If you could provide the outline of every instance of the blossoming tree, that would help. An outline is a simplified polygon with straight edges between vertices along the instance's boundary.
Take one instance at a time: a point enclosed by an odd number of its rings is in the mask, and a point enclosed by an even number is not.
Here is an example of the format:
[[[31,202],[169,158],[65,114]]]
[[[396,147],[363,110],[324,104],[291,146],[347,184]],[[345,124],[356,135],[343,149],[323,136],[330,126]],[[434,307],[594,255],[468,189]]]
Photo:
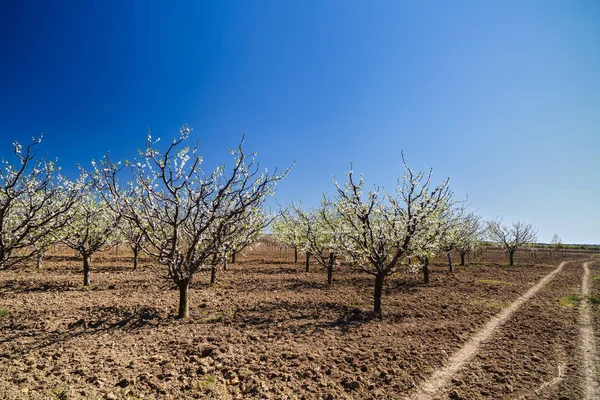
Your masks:
[[[327,270],[327,275],[328,285],[331,286],[333,282],[333,269],[336,259],[336,252],[339,246],[336,242],[339,229],[335,226],[338,223],[332,203],[324,199],[320,208],[312,210],[304,211],[300,205],[292,204],[291,208],[293,217],[286,222],[287,230],[299,234],[300,240],[296,242],[298,247],[305,253],[313,256],[317,263]],[[282,214],[284,219],[290,216],[290,214]]]
[[[59,174],[59,170],[53,162],[36,159],[40,137],[24,148],[19,142],[13,143],[13,151],[17,161],[15,165],[4,159],[0,162],[0,269],[4,269],[41,254],[46,248],[60,239],[59,233],[69,221],[68,214],[79,194],[78,188]]]
[[[482,228],[481,217],[474,213],[468,213],[462,216],[459,220],[458,228],[456,232],[456,239],[455,250],[459,253],[461,260],[460,266],[465,266],[465,256],[470,252],[476,249],[482,239]]]
[[[231,151],[234,161],[229,169],[222,164],[206,175],[201,167],[202,159],[198,152],[198,144],[191,148],[185,145],[191,130],[185,125],[180,131],[180,136],[173,140],[162,152],[158,147],[158,140],[153,140],[148,133],[145,149],[140,152],[140,161],[128,163],[133,178],[128,184],[120,185],[118,172],[124,167],[117,163],[113,163],[108,154],[100,164],[95,164],[92,175],[98,188],[112,208],[123,218],[133,222],[145,233],[146,243],[141,247],[145,253],[156,257],[159,263],[155,270],[158,275],[173,282],[179,290],[179,302],[178,317],[185,318],[189,316],[189,285],[196,273],[208,267],[222,244],[222,236],[230,224],[252,208],[260,208],[268,196],[273,194],[277,183],[283,179],[287,173],[260,171],[254,155],[249,157],[242,149],[243,139],[237,149]]]
[[[211,264],[211,283],[215,283],[216,279],[217,265],[217,260],[222,260],[223,269],[227,271],[228,258],[231,257],[233,262],[236,253],[251,245],[261,236],[263,231],[270,223],[272,218],[265,215],[262,209],[258,207],[250,207],[242,213],[237,214],[234,218],[230,218],[222,227],[215,223],[214,229],[222,228],[220,233],[214,233],[218,240],[214,256],[214,260]],[[228,213],[227,208],[223,212]]]
[[[119,217],[103,200],[89,183],[84,183],[80,179],[80,184],[84,186],[84,190],[72,209],[67,234],[63,242],[69,247],[79,252],[82,258],[83,264],[83,285],[87,287],[90,283],[91,265],[92,258],[94,254],[119,242],[118,233]]]
[[[130,220],[126,219],[122,219],[118,225],[119,233],[122,238],[128,246],[129,246],[133,253],[133,270],[137,270],[138,265],[139,261],[139,256],[143,246],[145,239],[145,234],[135,223]]]
[[[291,247],[294,249],[294,264],[297,264],[298,260],[298,250],[302,248],[304,235],[300,230],[301,226],[297,216],[287,210],[283,210],[273,222],[272,229],[273,235],[278,242]]]
[[[417,271],[420,268],[423,272],[423,282],[428,285],[430,273],[429,266],[431,260],[441,253],[445,253],[450,257],[448,254],[454,245],[455,236],[456,220],[453,215],[455,211],[449,203],[441,206],[430,214],[425,220],[423,224],[423,228],[418,231],[410,242],[407,253],[410,259],[416,258],[420,263],[412,265]],[[450,268],[452,266],[450,258]]]
[[[382,319],[381,299],[385,278],[396,270],[400,260],[408,256],[411,248],[411,242],[430,226],[433,220],[432,216],[440,214],[441,209],[449,205],[452,197],[447,180],[431,189],[431,171],[427,174],[410,169],[404,161],[405,172],[396,189],[394,194],[384,193],[377,187],[367,193],[363,193],[364,185],[362,175],[356,181],[353,171],[347,172],[345,185],[336,184],[337,196],[333,204],[340,219],[339,237],[340,249],[347,252],[357,263],[361,269],[375,277],[373,313]]]

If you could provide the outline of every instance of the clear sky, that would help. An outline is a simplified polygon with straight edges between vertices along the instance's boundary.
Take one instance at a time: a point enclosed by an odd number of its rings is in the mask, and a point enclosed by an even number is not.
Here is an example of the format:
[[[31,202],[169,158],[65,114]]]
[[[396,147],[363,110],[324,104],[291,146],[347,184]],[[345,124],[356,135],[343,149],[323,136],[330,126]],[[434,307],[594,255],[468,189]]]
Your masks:
[[[58,160],[68,174],[76,175],[76,163],[86,164],[110,150],[114,158],[131,158],[143,144],[147,128],[163,139],[173,138],[182,124],[189,124],[209,164],[230,160],[227,150],[236,146],[243,132],[247,132],[246,149],[259,152],[260,165],[286,167],[296,159],[296,166],[276,195],[279,204],[300,199],[305,206],[317,205],[323,192],[333,194],[332,175],[341,179],[352,161],[355,171],[363,171],[368,184],[380,184],[391,190],[403,171],[399,153],[403,150],[410,165],[420,169],[433,167],[437,183],[448,175],[457,198],[466,198],[486,218],[501,216],[507,222],[521,220],[533,223],[539,230],[539,240],[549,242],[555,232],[569,243],[600,243],[600,1],[585,1],[304,1],[43,1],[8,0],[0,5],[0,155],[8,157],[12,140],[26,141],[44,131],[43,153]]]

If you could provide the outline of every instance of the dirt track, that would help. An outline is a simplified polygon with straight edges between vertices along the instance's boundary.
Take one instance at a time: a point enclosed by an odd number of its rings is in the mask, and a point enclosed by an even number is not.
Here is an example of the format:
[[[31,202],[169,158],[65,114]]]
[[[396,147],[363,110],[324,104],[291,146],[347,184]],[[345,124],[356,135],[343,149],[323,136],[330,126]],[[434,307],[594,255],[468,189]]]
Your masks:
[[[590,277],[589,262],[583,263],[584,272],[582,280],[580,318],[580,332],[581,346],[583,357],[584,381],[584,392],[585,400],[600,399],[600,388],[598,382],[598,359],[596,353],[596,346],[594,334],[594,329],[592,323],[592,309],[589,298],[590,294]]]
[[[410,399],[421,400],[431,399],[435,394],[441,390],[443,386],[448,384],[451,379],[479,350],[482,343],[490,338],[498,328],[512,316],[520,307],[540,290],[562,270],[566,262],[562,262],[557,269],[548,274],[533,287],[493,318],[480,330],[457,352],[453,355],[449,361],[443,368],[439,369],[427,380],[422,384],[414,394],[410,395]]]
[[[92,288],[82,288],[78,261],[64,255],[49,256],[44,272],[33,269],[0,272],[0,308],[7,311],[0,319],[0,398],[20,399],[71,398],[209,398],[401,399],[409,396],[489,322],[555,269],[559,261],[537,255],[535,261],[520,257],[521,266],[510,268],[503,265],[502,254],[489,254],[450,275],[443,264],[433,266],[430,286],[421,285],[419,275],[400,273],[387,281],[383,302],[385,321],[368,319],[373,286],[370,277],[342,268],[334,272],[334,287],[328,290],[324,272],[316,268],[307,275],[301,266],[290,263],[290,255],[274,250],[240,257],[230,270],[220,273],[217,286],[207,285],[208,276],[200,276],[191,290],[190,320],[175,320],[177,292],[156,281],[149,271],[131,272],[127,258],[106,254],[98,258],[93,268]],[[478,353],[452,377],[448,387],[440,391],[439,398],[484,399],[557,398],[582,399],[584,378],[579,340],[580,303],[564,300],[581,292],[582,263],[569,263],[548,284],[519,308],[493,335],[493,340],[481,341]],[[594,334],[598,334],[597,305],[590,304]],[[590,291],[598,294],[598,279],[591,279]]]
[[[484,341],[474,358],[451,378],[451,383],[434,395],[422,398],[441,399],[445,398],[460,399],[500,398],[513,399],[578,399],[597,398],[597,394],[587,395],[597,384],[597,376],[588,378],[583,343],[576,339],[580,330],[587,326],[579,324],[584,313],[579,288],[582,273],[581,262],[573,262],[566,265],[563,272],[559,274],[542,290],[513,315],[488,341]],[[594,320],[597,326],[598,317],[596,308]]]

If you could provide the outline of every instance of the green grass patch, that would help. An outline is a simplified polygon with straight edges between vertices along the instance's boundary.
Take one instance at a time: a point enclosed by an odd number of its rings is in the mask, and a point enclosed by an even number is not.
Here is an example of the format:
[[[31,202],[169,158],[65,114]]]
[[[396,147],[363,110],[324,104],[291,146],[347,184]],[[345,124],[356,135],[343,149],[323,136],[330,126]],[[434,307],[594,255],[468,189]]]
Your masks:
[[[573,294],[559,299],[560,304],[565,307],[569,307],[569,308],[573,307],[580,302],[582,298],[578,295]]]
[[[348,307],[355,308],[363,309],[364,308],[368,308],[369,306],[369,304],[363,302],[357,301],[358,302],[353,302],[348,305]]]
[[[222,313],[218,312],[207,317],[205,320],[206,323],[216,323],[223,322],[224,318],[224,316]]]
[[[64,384],[59,384],[48,391],[48,394],[51,399],[58,399],[58,400],[67,398],[67,394],[66,393],[68,389],[68,386]]]
[[[566,307],[573,307],[584,299],[586,299],[593,305],[599,305],[600,303],[600,296],[595,295],[591,295],[583,297],[582,296],[573,294],[566,297],[564,297],[559,300],[561,305],[565,306]]]
[[[213,284],[212,283],[212,287],[219,289],[233,289],[233,285],[232,285],[228,283],[221,282],[217,282]]]
[[[599,305],[600,303],[600,296],[596,295],[591,295],[586,297],[591,304],[595,305]]]
[[[496,285],[512,285],[512,283],[507,281],[498,280],[480,279],[476,281],[483,284]]]
[[[197,382],[197,385],[198,389],[203,390],[209,388],[215,384],[216,380],[214,376],[208,375],[202,379]]]
[[[10,312],[6,309],[0,309],[0,317],[8,317],[9,313]]]

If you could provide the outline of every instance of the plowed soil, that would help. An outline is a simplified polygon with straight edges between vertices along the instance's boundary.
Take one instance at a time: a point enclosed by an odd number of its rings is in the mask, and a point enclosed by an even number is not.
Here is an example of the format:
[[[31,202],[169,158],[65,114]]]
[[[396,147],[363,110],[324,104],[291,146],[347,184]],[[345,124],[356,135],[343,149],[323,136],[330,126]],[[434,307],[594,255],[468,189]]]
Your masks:
[[[583,260],[590,260],[589,254],[518,253],[519,266],[507,267],[502,251],[488,251],[450,274],[442,259],[433,266],[430,285],[423,285],[421,275],[404,271],[387,278],[383,302],[384,320],[371,319],[373,278],[344,265],[335,268],[333,288],[326,285],[326,273],[314,264],[307,274],[302,263],[294,265],[291,252],[264,243],[243,254],[225,271],[219,271],[216,285],[208,285],[209,273],[198,274],[190,292],[190,319],[176,320],[178,292],[166,282],[157,279],[148,266],[152,260],[143,260],[138,271],[131,271],[129,254],[112,249],[93,258],[91,287],[82,287],[81,261],[69,250],[60,249],[47,255],[42,270],[28,265],[0,272],[0,398],[13,399],[143,398],[288,399],[406,399],[488,322],[563,262],[570,259],[561,272],[499,327],[434,399],[583,399],[582,354],[578,343]],[[600,293],[600,263],[591,261],[591,297]],[[598,303],[590,302],[595,338],[600,332]]]

